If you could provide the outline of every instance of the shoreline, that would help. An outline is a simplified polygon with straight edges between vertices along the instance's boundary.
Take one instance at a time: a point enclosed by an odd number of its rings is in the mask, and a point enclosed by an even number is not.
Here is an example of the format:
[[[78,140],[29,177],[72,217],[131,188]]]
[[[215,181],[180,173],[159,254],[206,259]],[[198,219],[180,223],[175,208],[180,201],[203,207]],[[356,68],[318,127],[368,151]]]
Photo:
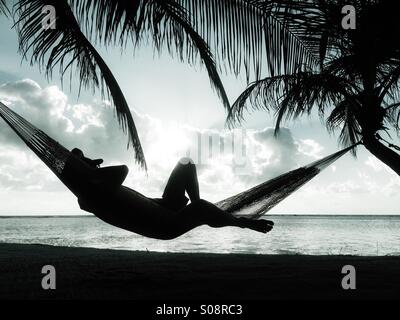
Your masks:
[[[122,299],[145,300],[191,300],[195,299],[218,300],[234,300],[327,299],[400,299],[400,256],[337,256],[287,255],[191,253],[168,253],[52,246],[36,244],[0,244],[0,299]],[[344,276],[341,272],[343,265],[353,265],[356,269],[356,290],[342,290],[341,281]],[[40,283],[45,275],[40,271],[44,265],[53,265],[56,270],[56,290],[43,290]]]
[[[318,213],[312,214],[307,214],[266,214],[261,217],[333,217],[331,216],[338,217],[395,217],[400,219],[400,214],[367,214],[363,213],[357,214],[344,214],[330,213],[324,214]],[[88,213],[89,214],[55,214],[51,215],[47,214],[39,215],[41,214],[11,215],[0,215],[0,219],[5,218],[64,218],[91,217],[96,218],[96,216]]]

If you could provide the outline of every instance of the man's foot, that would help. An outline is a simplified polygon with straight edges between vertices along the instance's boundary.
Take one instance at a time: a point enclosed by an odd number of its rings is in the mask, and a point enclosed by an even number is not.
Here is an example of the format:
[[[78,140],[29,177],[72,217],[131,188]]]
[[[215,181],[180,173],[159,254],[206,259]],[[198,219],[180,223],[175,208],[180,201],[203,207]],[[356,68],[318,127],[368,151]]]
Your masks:
[[[274,224],[274,222],[270,220],[262,220],[264,221],[270,225],[273,226]]]
[[[266,233],[272,230],[273,226],[273,222],[268,220],[256,220],[245,218],[241,217],[243,218],[239,218],[241,221],[241,227],[246,228],[252,229],[252,230],[264,233]]]
[[[257,221],[256,227],[252,230],[258,231],[264,233],[266,233],[272,230],[273,227],[274,226],[269,223],[272,221],[264,220],[255,220],[256,223]]]

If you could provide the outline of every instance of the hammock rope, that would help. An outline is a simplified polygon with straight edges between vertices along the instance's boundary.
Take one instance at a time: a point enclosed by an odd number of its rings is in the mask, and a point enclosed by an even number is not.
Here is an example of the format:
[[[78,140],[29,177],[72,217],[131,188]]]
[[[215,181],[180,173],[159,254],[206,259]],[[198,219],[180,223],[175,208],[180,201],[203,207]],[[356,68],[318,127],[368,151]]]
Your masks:
[[[256,219],[260,217],[302,186],[313,178],[328,166],[357,145],[354,145],[302,167],[283,174],[238,194],[216,203],[217,206],[224,210],[238,216],[245,216]],[[61,181],[68,187],[68,186],[62,174],[66,163],[71,153],[70,151],[19,115],[0,102],[0,116],[38,157],[42,160]]]
[[[222,209],[235,214],[250,217],[255,219],[260,217],[317,175],[323,170],[353,148],[355,146],[351,146],[326,157],[309,164],[303,167],[290,171],[247,190],[217,203],[216,205]]]

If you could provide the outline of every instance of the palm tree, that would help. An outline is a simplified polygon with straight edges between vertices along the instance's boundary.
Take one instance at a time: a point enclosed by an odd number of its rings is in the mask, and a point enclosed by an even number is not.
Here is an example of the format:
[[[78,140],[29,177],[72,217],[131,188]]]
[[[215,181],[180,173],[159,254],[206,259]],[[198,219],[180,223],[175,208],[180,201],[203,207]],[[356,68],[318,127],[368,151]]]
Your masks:
[[[8,10],[4,0],[0,0],[0,13],[5,14],[5,16],[8,12]]]
[[[75,63],[80,73],[81,85],[104,89],[111,95],[121,124],[128,132],[136,152],[136,159],[144,165],[144,157],[129,109],[116,80],[89,40],[98,42],[104,45],[123,45],[131,39],[136,46],[150,36],[159,51],[164,45],[170,53],[177,52],[180,59],[192,62],[197,56],[206,67],[212,84],[221,98],[225,107],[229,110],[228,121],[232,123],[243,119],[244,110],[251,108],[277,111],[276,131],[284,119],[295,118],[313,111],[316,107],[320,115],[326,119],[328,130],[340,130],[340,141],[346,146],[362,140],[365,147],[400,175],[400,155],[380,142],[382,132],[392,130],[399,134],[400,103],[397,98],[398,81],[400,74],[400,46],[396,43],[400,32],[396,22],[395,9],[391,0],[164,0],[18,0],[15,9],[20,38],[20,48],[25,57],[32,50],[32,62],[45,66],[48,76],[58,63],[63,74]],[[249,83],[250,78],[255,79],[231,107],[216,69],[220,71],[231,70],[237,75],[244,70]],[[40,10],[47,3],[57,8],[57,30],[44,31],[40,27]],[[355,5],[357,13],[357,30],[345,30],[341,27],[342,7],[349,4]],[[0,0],[0,8],[5,4]]]
[[[0,13],[6,14],[8,13],[8,9],[6,5],[5,0],[0,0]]]
[[[229,102],[216,68],[215,62],[208,45],[192,27],[188,12],[175,0],[138,0],[134,1],[124,0],[17,0],[13,7],[15,22],[19,37],[20,51],[25,58],[31,56],[30,60],[31,64],[38,64],[40,68],[45,70],[47,76],[51,78],[54,67],[58,66],[62,78],[69,70],[72,79],[73,68],[76,68],[79,78],[80,88],[100,89],[101,93],[111,97],[119,123],[124,131],[128,133],[128,147],[133,145],[136,161],[146,168],[144,155],[136,128],[128,105],[114,75],[92,43],[99,43],[105,46],[113,46],[117,45],[123,48],[128,41],[132,41],[135,47],[149,39],[153,41],[156,51],[166,48],[168,52],[175,55],[182,61],[186,61],[193,64],[199,61],[204,65],[208,73],[211,84],[221,99],[226,108],[229,108]],[[56,29],[42,29],[42,8],[46,5],[54,6],[56,13]],[[8,11],[4,0],[0,0],[0,14]]]
[[[370,152],[400,175],[400,153],[400,148],[382,137],[383,133],[399,135],[400,105],[399,85],[400,75],[400,30],[395,2],[386,0],[365,0],[343,1],[339,0],[281,1],[244,1],[258,10],[259,15],[277,20],[276,29],[264,32],[268,42],[287,33],[286,42],[281,44],[276,51],[283,54],[264,56],[265,61],[278,68],[269,68],[267,76],[263,78],[257,77],[237,99],[230,110],[228,117],[230,123],[240,122],[243,118],[245,109],[257,109],[272,110],[276,112],[276,133],[284,120],[293,119],[317,111],[326,122],[327,128],[331,131],[340,131],[339,140],[346,147],[360,141]],[[342,7],[350,4],[356,8],[356,30],[345,30],[342,26]],[[302,47],[309,53],[311,58],[303,58]],[[265,27],[259,26],[259,31]],[[257,62],[262,58],[256,57]]]

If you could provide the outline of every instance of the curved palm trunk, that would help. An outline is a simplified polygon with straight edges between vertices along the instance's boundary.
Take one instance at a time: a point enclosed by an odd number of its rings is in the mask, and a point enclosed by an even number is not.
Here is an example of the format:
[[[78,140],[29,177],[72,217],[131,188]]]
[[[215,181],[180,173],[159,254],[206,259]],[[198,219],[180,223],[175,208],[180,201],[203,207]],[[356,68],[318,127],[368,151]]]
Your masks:
[[[400,176],[400,155],[391,149],[380,143],[375,137],[367,136],[363,138],[363,142],[366,149],[370,151],[373,155],[383,162],[393,170]]]

